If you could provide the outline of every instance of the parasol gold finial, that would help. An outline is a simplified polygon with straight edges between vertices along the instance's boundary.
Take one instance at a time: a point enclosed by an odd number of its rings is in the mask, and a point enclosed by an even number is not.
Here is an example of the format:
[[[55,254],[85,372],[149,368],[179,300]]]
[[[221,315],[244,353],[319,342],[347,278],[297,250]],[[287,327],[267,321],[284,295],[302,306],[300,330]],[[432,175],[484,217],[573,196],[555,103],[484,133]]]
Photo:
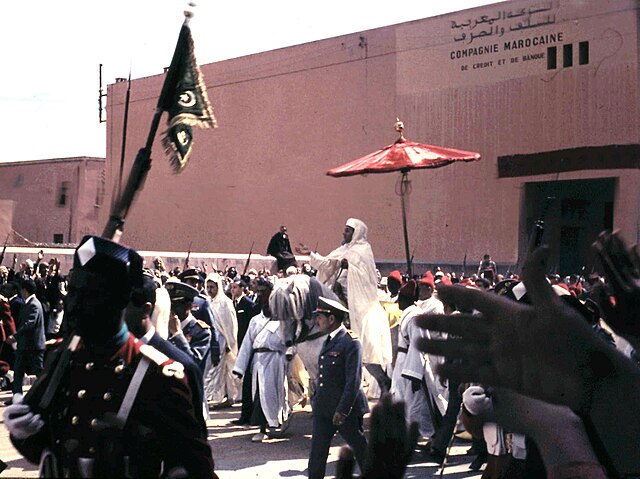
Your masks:
[[[404,127],[404,123],[398,118],[396,118],[396,121],[394,127],[395,131],[399,133],[400,134],[400,138],[398,139],[404,139],[403,133]]]
[[[184,15],[187,22],[188,21],[194,16],[194,10],[196,6],[196,2],[190,1],[184,11]]]

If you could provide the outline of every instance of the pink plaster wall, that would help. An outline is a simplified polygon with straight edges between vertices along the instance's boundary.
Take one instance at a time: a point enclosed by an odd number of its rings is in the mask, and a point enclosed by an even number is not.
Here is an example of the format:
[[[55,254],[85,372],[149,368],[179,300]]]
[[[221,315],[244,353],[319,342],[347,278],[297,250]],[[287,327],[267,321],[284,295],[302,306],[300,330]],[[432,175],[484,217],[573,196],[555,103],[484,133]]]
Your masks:
[[[10,240],[11,244],[53,243],[54,234],[62,233],[64,243],[76,243],[86,234],[99,233],[98,228],[99,211],[102,206],[96,204],[98,189],[102,181],[105,162],[103,158],[80,157],[22,162],[0,163],[0,200],[10,200],[10,202],[0,202],[1,216],[8,217],[13,234]],[[62,206],[58,205],[61,182],[69,182],[66,205]],[[10,205],[12,209],[11,215],[7,216]]]
[[[220,127],[214,130],[195,130],[195,149],[187,169],[180,176],[172,175],[157,136],[153,151],[153,165],[144,189],[127,219],[123,241],[139,249],[186,250],[191,242],[193,250],[226,253],[245,253],[255,240],[257,253],[264,253],[269,239],[281,223],[287,224],[293,243],[301,241],[325,253],[339,244],[345,219],[357,216],[369,225],[369,238],[378,260],[404,261],[399,200],[395,190],[399,173],[338,179],[325,176],[326,170],[392,143],[397,137],[392,127],[397,116],[405,122],[407,139],[480,152],[482,161],[409,173],[413,188],[408,211],[410,243],[417,261],[460,262],[465,254],[472,264],[489,250],[497,262],[514,263],[517,258],[523,185],[528,181],[609,177],[619,178],[614,223],[633,239],[638,232],[638,170],[585,171],[517,178],[497,178],[497,157],[588,146],[639,143],[638,42],[638,4],[631,0],[604,2],[599,0],[538,2],[515,0],[469,10],[201,66]],[[127,144],[129,164],[144,142],[164,76],[160,75],[133,81]],[[559,69],[547,71],[546,57],[524,61],[524,55],[545,53],[548,45],[505,51],[504,42],[562,33],[562,41],[553,45],[590,43],[590,64],[573,66]],[[107,193],[117,175],[125,91],[125,83],[108,86]],[[465,59],[450,59],[453,51],[497,43],[500,51]],[[529,28],[517,28],[517,18],[507,16],[526,9]],[[487,28],[493,33],[467,41],[459,40],[461,32],[476,33]],[[100,210],[100,224],[107,220],[107,210]],[[535,8],[549,4],[549,10],[531,13]],[[484,16],[498,20],[478,24]],[[453,27],[473,20],[464,28]]]
[[[4,245],[4,241],[12,240],[11,236],[13,219],[13,213],[15,206],[15,202],[11,200],[0,200],[0,240]]]

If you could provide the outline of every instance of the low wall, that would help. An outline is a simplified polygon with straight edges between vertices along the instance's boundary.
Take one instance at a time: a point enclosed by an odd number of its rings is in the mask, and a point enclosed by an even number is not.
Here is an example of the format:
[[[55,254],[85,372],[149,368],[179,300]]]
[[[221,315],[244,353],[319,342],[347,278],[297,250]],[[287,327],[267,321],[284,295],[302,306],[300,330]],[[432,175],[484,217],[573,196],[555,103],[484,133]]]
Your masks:
[[[14,247],[8,246],[3,263],[6,266],[11,266],[14,254],[17,255],[17,267],[29,257],[35,262],[39,250],[42,249],[44,253],[44,262],[48,262],[52,258],[58,258],[61,264],[61,270],[65,275],[72,266],[74,249],[48,247],[44,248],[32,247]],[[192,252],[189,257],[189,266],[194,267],[201,267],[206,266],[206,271],[211,272],[214,265],[218,270],[224,270],[225,267],[235,267],[239,273],[243,273],[247,260],[248,254],[233,254]],[[446,272],[454,272],[458,275],[463,272],[469,275],[477,272],[477,263],[460,264],[425,262],[415,262],[413,266],[413,274],[421,275],[428,270],[434,270],[439,267]],[[188,252],[138,251],[145,260],[146,265],[150,266],[154,258],[158,256],[162,258],[168,270],[178,267],[183,268]],[[250,258],[248,268],[253,268],[257,270],[267,269],[276,274],[276,262],[274,257],[252,254]],[[377,266],[384,277],[396,269],[404,273],[406,272],[406,263],[394,261],[378,261]],[[517,265],[497,264],[498,272],[503,274],[514,269]],[[296,256],[299,266],[308,261],[308,256]]]

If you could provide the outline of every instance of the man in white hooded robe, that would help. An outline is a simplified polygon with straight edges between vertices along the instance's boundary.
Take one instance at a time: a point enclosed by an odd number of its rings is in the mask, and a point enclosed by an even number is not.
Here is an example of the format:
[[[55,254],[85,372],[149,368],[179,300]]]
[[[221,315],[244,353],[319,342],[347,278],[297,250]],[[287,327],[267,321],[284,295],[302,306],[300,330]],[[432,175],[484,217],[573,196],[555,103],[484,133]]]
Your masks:
[[[337,282],[346,296],[351,330],[357,334],[362,344],[362,360],[367,370],[376,380],[382,392],[389,391],[391,381],[387,371],[391,371],[392,357],[391,337],[388,316],[378,298],[377,275],[373,251],[367,239],[368,228],[363,221],[349,217],[345,226],[342,245],[325,256],[312,252],[302,244],[299,250],[303,254],[309,254],[311,266],[317,270],[317,279],[333,289]]]
[[[238,327],[236,313],[232,300],[225,295],[222,277],[217,273],[211,273],[206,277],[205,284],[206,290],[211,299],[211,306],[216,319],[214,326],[220,347],[220,360],[217,366],[213,366],[209,360],[205,369],[204,380],[205,396],[208,401],[219,406],[233,404],[238,398],[240,384],[238,379],[232,373],[238,353],[237,336]]]

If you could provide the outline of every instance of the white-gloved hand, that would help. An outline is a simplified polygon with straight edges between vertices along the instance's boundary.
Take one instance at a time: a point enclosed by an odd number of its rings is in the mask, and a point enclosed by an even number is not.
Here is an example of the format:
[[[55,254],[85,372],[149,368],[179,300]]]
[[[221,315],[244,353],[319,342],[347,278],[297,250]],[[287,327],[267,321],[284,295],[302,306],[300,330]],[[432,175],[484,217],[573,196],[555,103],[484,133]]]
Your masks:
[[[15,438],[20,440],[25,439],[39,432],[44,427],[44,422],[40,414],[34,414],[31,410],[30,406],[22,403],[23,398],[21,394],[17,394],[13,396],[13,403],[5,409],[3,414],[4,422],[11,435]]]
[[[480,386],[472,385],[465,390],[462,397],[465,408],[473,415],[477,415],[489,412],[493,409],[492,399],[486,395],[484,388]]]

